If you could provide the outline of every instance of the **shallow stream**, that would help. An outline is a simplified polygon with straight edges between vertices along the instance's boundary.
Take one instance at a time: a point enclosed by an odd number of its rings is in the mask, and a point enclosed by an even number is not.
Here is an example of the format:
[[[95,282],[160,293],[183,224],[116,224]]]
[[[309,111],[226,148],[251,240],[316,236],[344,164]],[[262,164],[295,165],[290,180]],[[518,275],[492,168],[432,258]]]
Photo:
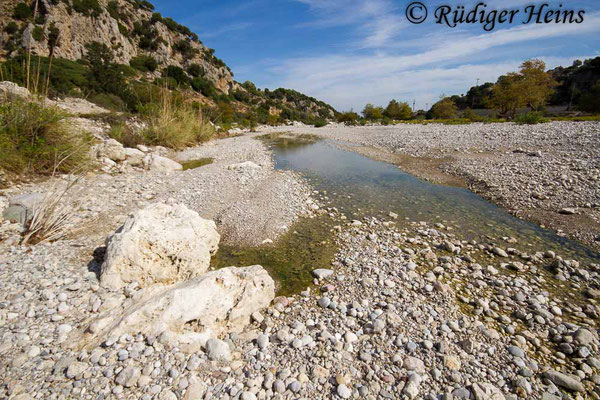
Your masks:
[[[564,257],[577,259],[584,265],[588,262],[600,262],[600,255],[578,242],[562,237],[551,231],[517,218],[466,189],[433,184],[419,179],[388,163],[375,161],[354,152],[340,149],[336,142],[306,138],[295,139],[282,136],[263,138],[273,151],[276,169],[292,170],[299,172],[308,179],[315,189],[325,193],[333,205],[350,219],[360,219],[365,216],[377,216],[389,220],[389,212],[398,213],[398,221],[425,221],[451,227],[458,238],[487,243],[493,242],[503,247],[502,237],[516,238],[517,243],[511,246],[504,243],[504,247],[515,247],[528,253],[551,250]],[[250,249],[225,248],[220,250],[215,266],[262,264],[282,283],[281,293],[292,293],[304,288],[311,280],[310,271],[319,267],[327,267],[328,261],[335,250],[333,241],[327,238],[331,225],[321,219],[299,222],[294,231],[284,236],[273,246]]]

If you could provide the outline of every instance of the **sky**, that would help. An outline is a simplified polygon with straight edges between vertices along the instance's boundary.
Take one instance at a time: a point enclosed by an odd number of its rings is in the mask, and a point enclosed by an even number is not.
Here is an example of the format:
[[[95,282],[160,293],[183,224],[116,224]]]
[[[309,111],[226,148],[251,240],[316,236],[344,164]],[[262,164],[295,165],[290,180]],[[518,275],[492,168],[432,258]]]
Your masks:
[[[460,24],[454,27],[436,23],[435,11],[438,6],[450,6],[454,10],[462,4],[468,12],[477,4],[478,0],[419,0],[428,8],[428,18],[420,24],[412,24],[407,20],[406,9],[413,0],[180,0],[153,0],[156,10],[189,27],[207,46],[216,49],[216,55],[229,65],[239,83],[250,79],[260,88],[291,88],[329,103],[341,111],[353,109],[360,112],[366,103],[385,106],[391,99],[415,103],[417,109],[424,109],[444,95],[463,94],[478,82],[495,81],[501,74],[516,70],[525,59],[540,58],[550,67],[571,65],[574,60],[600,56],[600,0],[567,0],[563,2],[532,0],[487,0],[485,10],[520,9],[512,24],[498,24],[492,31],[485,31],[481,24]],[[526,5],[538,6],[548,2],[548,9],[585,11],[583,23],[522,24]]]

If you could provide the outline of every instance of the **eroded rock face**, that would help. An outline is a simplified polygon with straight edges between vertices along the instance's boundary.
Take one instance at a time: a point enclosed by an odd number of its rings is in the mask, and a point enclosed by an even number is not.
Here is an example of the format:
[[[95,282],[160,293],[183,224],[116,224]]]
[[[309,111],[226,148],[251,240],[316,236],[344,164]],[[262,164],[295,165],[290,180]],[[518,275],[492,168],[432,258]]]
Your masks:
[[[274,281],[263,267],[256,265],[242,268],[231,267],[209,272],[195,278],[169,286],[157,285],[142,290],[132,299],[128,300],[117,308],[104,313],[89,326],[84,343],[94,347],[108,338],[118,338],[125,333],[134,334],[141,333],[149,336],[165,338],[170,342],[190,351],[196,351],[200,346],[204,346],[208,339],[220,336],[226,332],[240,332],[250,321],[251,314],[267,307],[274,298],[275,290]]]
[[[135,281],[142,287],[157,284],[169,284],[189,279],[200,275],[208,269],[211,256],[217,251],[220,238],[214,222],[203,219],[195,212],[180,204],[172,206],[161,203],[157,203],[139,211],[129,217],[123,226],[107,239],[107,247],[105,259],[101,269],[101,284],[113,291]]]

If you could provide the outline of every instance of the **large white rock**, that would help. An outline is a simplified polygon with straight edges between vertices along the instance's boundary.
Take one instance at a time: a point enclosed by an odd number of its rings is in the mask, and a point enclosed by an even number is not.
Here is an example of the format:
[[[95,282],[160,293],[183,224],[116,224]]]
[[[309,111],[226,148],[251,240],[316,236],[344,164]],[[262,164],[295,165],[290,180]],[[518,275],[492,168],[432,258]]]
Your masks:
[[[20,86],[15,83],[7,81],[2,81],[0,84],[0,101],[27,100],[31,95],[29,90],[25,88]]]
[[[114,139],[109,139],[101,146],[100,150],[100,154],[116,162],[120,161],[124,161],[127,157],[125,149],[121,143]]]
[[[196,351],[211,338],[217,337],[227,332],[241,332],[250,321],[250,315],[268,306],[275,296],[274,281],[263,267],[256,265],[242,268],[231,267],[209,272],[196,278],[169,286],[156,285],[142,290],[118,308],[104,313],[88,327],[83,344],[93,348],[108,338],[117,338],[126,333],[134,335],[138,333],[161,338],[168,337],[170,342],[179,346],[186,351]]]
[[[104,286],[115,291],[127,284],[136,281],[143,287],[158,283],[169,284],[195,277],[205,272],[209,266],[211,256],[217,251],[220,238],[214,222],[200,217],[198,213],[181,204],[172,206],[161,203],[157,203],[138,211],[127,219],[124,225],[107,238],[107,247],[105,259],[101,269],[101,281]]]
[[[143,164],[143,160],[145,156],[145,153],[144,153],[138,149],[130,148],[124,148],[124,149],[126,156],[126,163],[132,165],[136,166],[141,165]]]
[[[146,169],[153,171],[160,171],[164,172],[175,171],[179,171],[183,169],[182,165],[168,158],[155,154],[148,154],[143,159],[143,164]]]

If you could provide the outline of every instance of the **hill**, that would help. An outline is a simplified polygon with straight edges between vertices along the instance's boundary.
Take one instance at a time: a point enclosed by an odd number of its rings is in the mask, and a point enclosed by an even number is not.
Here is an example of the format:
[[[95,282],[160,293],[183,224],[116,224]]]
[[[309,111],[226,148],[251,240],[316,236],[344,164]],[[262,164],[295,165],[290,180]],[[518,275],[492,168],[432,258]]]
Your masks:
[[[245,122],[273,123],[295,120],[309,123],[334,117],[336,111],[327,104],[292,90],[280,89],[273,91],[257,89],[250,81],[242,84],[235,81],[232,70],[187,27],[155,11],[153,4],[143,0],[41,0],[28,3],[17,0],[5,0],[0,7],[0,60],[4,61],[0,72],[3,78],[23,84],[27,79],[27,72],[24,67],[27,49],[31,48],[34,65],[39,65],[40,77],[35,80],[42,83],[53,57],[49,92],[53,95],[80,95],[109,108],[133,111],[146,101],[146,93],[156,90],[150,86],[165,85],[185,93],[191,99],[214,111],[222,123]],[[104,71],[98,71],[98,63],[102,64]]]

